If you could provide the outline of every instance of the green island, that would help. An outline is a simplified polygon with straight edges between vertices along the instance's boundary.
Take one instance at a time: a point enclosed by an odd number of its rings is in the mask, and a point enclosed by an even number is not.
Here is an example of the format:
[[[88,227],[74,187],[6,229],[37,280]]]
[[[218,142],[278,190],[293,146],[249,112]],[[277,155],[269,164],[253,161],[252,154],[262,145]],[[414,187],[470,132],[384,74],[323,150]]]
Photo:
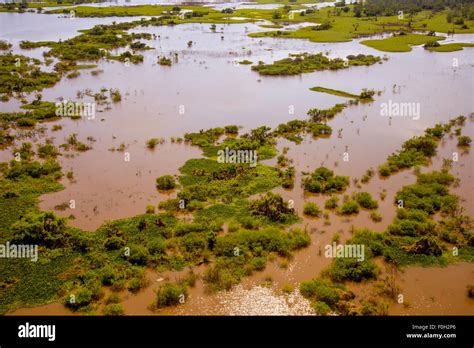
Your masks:
[[[437,46],[426,48],[430,51],[437,52],[449,52],[460,51],[466,48],[474,47],[474,43],[451,43],[449,44],[445,44]]]
[[[358,95],[339,90],[331,89],[323,87],[317,86],[309,89],[316,92],[325,93],[342,97],[354,99],[363,102],[369,102],[373,101],[373,96],[374,96],[376,92],[372,90],[365,89]]]
[[[322,53],[312,54],[304,53],[302,54],[293,54],[288,58],[276,61],[271,64],[266,64],[260,61],[257,65],[253,65],[251,69],[262,75],[294,75],[304,73],[308,73],[316,71],[345,69],[351,66],[367,66],[372,65],[383,60],[379,57],[368,55],[363,55],[361,54],[357,56],[351,55],[348,56],[346,61],[340,58],[331,59],[327,57]]]

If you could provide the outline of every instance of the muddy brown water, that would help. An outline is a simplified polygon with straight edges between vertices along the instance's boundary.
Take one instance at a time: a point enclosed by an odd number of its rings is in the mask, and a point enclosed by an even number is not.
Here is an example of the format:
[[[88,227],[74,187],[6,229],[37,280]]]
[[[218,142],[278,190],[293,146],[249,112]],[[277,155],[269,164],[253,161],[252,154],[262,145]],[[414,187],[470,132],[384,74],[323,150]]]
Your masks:
[[[98,62],[101,75],[93,76],[85,69],[77,79],[64,79],[54,87],[43,91],[43,100],[61,98],[76,100],[77,91],[89,88],[97,92],[101,87],[121,89],[123,100],[98,113],[94,120],[59,120],[64,129],[37,137],[35,142],[42,143],[49,137],[58,146],[70,133],[77,133],[81,141],[93,136],[92,150],[59,159],[65,171],[74,171],[74,182],[63,178],[64,190],[41,197],[40,209],[53,209],[60,204],[74,200],[77,208],[56,212],[63,216],[75,215],[71,225],[92,231],[108,220],[133,216],[144,212],[146,205],[154,205],[170,196],[156,191],[154,184],[156,176],[179,173],[178,169],[189,159],[202,156],[198,148],[182,144],[171,143],[170,139],[192,131],[230,124],[240,125],[244,131],[263,125],[273,126],[295,118],[304,119],[309,108],[327,108],[348,99],[310,91],[310,87],[321,86],[356,93],[366,87],[383,92],[373,103],[348,107],[329,122],[334,134],[328,139],[306,139],[298,146],[281,139],[278,147],[289,146],[288,158],[293,159],[297,172],[295,190],[276,189],[287,199],[292,199],[300,215],[305,200],[316,201],[321,208],[328,197],[305,194],[300,185],[302,171],[311,171],[322,165],[332,168],[337,174],[360,178],[368,167],[375,168],[406,139],[422,133],[424,129],[462,114],[467,116],[474,111],[473,90],[473,50],[448,53],[430,53],[417,46],[409,53],[388,53],[388,61],[369,67],[354,67],[346,70],[318,72],[290,77],[265,77],[251,71],[249,66],[235,63],[243,59],[269,62],[286,57],[290,53],[327,51],[331,57],[343,57],[349,54],[385,54],[359,44],[357,40],[347,43],[313,43],[303,40],[251,39],[246,33],[264,30],[256,24],[217,25],[217,34],[210,31],[209,25],[189,24],[170,27],[138,28],[133,31],[155,33],[159,38],[145,42],[156,49],[144,52],[144,64],[128,66],[117,62]],[[285,268],[279,258],[270,262],[265,270],[244,279],[241,286],[227,294],[207,294],[201,280],[191,289],[186,304],[156,314],[252,314],[252,304],[265,303],[276,308],[276,314],[311,314],[308,304],[296,293],[290,297],[281,293],[281,287],[288,283],[296,287],[299,282],[318,276],[331,260],[319,255],[320,246],[330,243],[335,232],[340,233],[342,242],[350,238],[352,226],[383,231],[396,215],[392,197],[401,186],[416,182],[412,171],[404,171],[386,180],[375,177],[361,188],[378,199],[383,222],[373,223],[365,210],[355,217],[342,218],[330,213],[330,226],[321,219],[305,219],[298,226],[311,232],[311,246],[296,253]],[[22,38],[34,41],[63,39],[76,35],[76,30],[118,19],[66,19],[53,16],[26,14],[0,14],[2,38],[14,43],[14,51],[40,58],[43,50],[21,51],[17,45]],[[392,314],[452,314],[451,308],[471,310],[472,306],[460,295],[444,297],[440,293],[459,294],[461,285],[448,282],[433,282],[437,268],[409,268],[400,277],[409,298],[416,298],[418,289],[429,295],[432,287],[437,306],[411,300],[411,307],[390,307]],[[471,152],[464,152],[457,148],[455,139],[445,139],[429,169],[440,168],[443,158],[451,158],[454,151],[460,153],[460,161],[453,164],[452,173],[461,178],[461,185],[453,191],[460,195],[467,213],[474,217],[473,188],[474,163]],[[135,295],[124,294],[124,307],[127,314],[154,314],[147,309],[163,275],[150,273],[151,286]],[[383,117],[380,113],[381,104],[391,101],[419,103],[421,112],[418,120],[408,117]],[[65,314],[58,303],[18,311],[13,314]],[[465,279],[470,266],[453,265],[438,271],[457,279]],[[169,68],[156,65],[157,56],[176,53],[180,59]],[[145,142],[152,137],[164,137],[166,142],[151,150],[145,148]],[[1,111],[16,110],[19,104],[15,100],[0,104]],[[473,122],[467,121],[462,133],[474,137]],[[9,150],[0,152],[0,161],[8,161],[13,157]],[[472,42],[474,35],[455,36],[454,40]],[[269,275],[273,281],[269,287],[258,287]],[[124,143],[124,152],[108,151]],[[382,202],[378,196],[383,189],[388,196]],[[352,184],[346,195],[357,191]],[[349,161],[343,161],[344,152],[349,153]],[[130,161],[124,161],[125,152],[130,155]],[[187,48],[187,41],[193,41],[193,47]],[[242,302],[244,298],[256,298],[249,302]],[[250,308],[246,313],[238,307]]]

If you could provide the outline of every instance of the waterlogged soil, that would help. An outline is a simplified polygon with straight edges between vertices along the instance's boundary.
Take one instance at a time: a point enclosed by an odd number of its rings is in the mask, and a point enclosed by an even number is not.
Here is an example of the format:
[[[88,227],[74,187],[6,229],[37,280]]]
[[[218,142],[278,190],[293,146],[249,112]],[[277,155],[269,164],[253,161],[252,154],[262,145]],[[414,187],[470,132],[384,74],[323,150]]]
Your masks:
[[[117,88],[122,92],[122,101],[97,114],[94,120],[59,120],[63,130],[36,137],[35,142],[41,143],[49,137],[59,146],[69,134],[76,133],[81,141],[93,136],[92,150],[59,159],[65,171],[74,171],[74,180],[63,179],[64,190],[41,197],[40,209],[49,210],[71,200],[75,200],[75,208],[55,212],[62,216],[74,215],[71,225],[92,231],[108,220],[132,216],[144,212],[146,205],[157,203],[175,194],[157,192],[154,185],[156,176],[179,173],[178,169],[189,159],[201,157],[199,148],[170,142],[170,138],[204,129],[231,124],[241,125],[243,131],[263,125],[273,127],[293,119],[304,119],[309,108],[329,108],[348,99],[310,91],[310,87],[321,86],[357,94],[365,87],[383,92],[372,103],[350,106],[328,123],[334,129],[331,138],[315,140],[308,138],[298,145],[280,139],[278,148],[290,147],[287,156],[294,161],[296,180],[294,190],[276,189],[284,198],[293,201],[300,216],[305,199],[323,206],[327,196],[309,195],[300,188],[302,171],[311,171],[323,165],[334,170],[337,174],[359,179],[369,167],[376,168],[407,139],[423,133],[424,129],[462,114],[468,116],[474,109],[474,103],[468,91],[473,91],[472,51],[467,50],[449,53],[432,53],[416,46],[411,53],[389,53],[387,61],[368,67],[355,67],[338,71],[325,71],[290,77],[264,77],[237,62],[244,59],[269,63],[294,53],[327,51],[331,57],[344,57],[350,54],[382,54],[355,41],[348,43],[312,43],[304,40],[254,39],[247,37],[247,33],[265,30],[256,24],[217,25],[216,33],[208,25],[188,24],[171,27],[138,28],[133,31],[157,34],[156,40],[141,40],[155,49],[141,52],[145,58],[142,64],[129,66],[119,62],[98,62],[101,75],[93,76],[85,69],[77,79],[65,79],[43,93],[43,100],[54,100],[61,97],[75,101],[77,91],[86,89]],[[331,261],[320,252],[338,231],[342,242],[350,238],[353,226],[383,231],[396,215],[392,197],[401,187],[416,182],[411,169],[382,180],[376,176],[361,188],[378,200],[382,223],[371,222],[368,210],[349,218],[330,213],[329,224],[323,219],[303,219],[299,226],[310,231],[312,241],[309,247],[297,252],[287,264],[280,259],[270,260],[266,269],[243,280],[241,285],[228,292],[209,294],[199,278],[184,304],[154,313],[147,308],[155,297],[154,291],[165,278],[178,279],[181,273],[165,274],[149,273],[150,286],[135,295],[124,295],[123,306],[127,314],[197,315],[242,314],[315,314],[297,291],[287,296],[280,291],[284,284],[292,284],[296,289],[299,282],[316,277]],[[409,268],[397,278],[411,306],[392,305],[389,314],[463,314],[474,309],[462,289],[473,277],[472,265],[462,264],[441,268]],[[124,18],[78,18],[74,20],[45,15],[0,13],[1,38],[13,42],[15,52],[40,58],[44,49],[26,51],[18,49],[18,41],[25,39],[32,41],[65,39],[97,24],[131,20]],[[453,163],[452,173],[462,180],[454,192],[461,196],[467,214],[474,217],[473,154],[456,147],[456,139],[444,139],[440,145],[438,153],[429,169],[440,169],[443,158],[452,158],[454,152],[459,153],[459,161]],[[381,105],[389,102],[420,103],[420,115],[381,117]],[[46,315],[67,312],[58,302],[44,306],[18,310],[12,314]],[[173,56],[176,52],[179,58],[170,68],[156,64],[158,56]],[[164,137],[166,142],[149,151],[144,144],[148,139]],[[1,111],[17,110],[18,101],[0,104]],[[467,121],[462,134],[474,137],[473,122]],[[10,151],[1,151],[0,162],[12,159]],[[474,35],[463,35],[452,39],[472,42]],[[378,198],[383,189],[387,193],[384,202]],[[124,151],[109,151],[124,144]],[[353,183],[346,194],[357,191]],[[344,162],[344,153],[349,154],[349,160]],[[194,271],[202,275],[202,268]]]

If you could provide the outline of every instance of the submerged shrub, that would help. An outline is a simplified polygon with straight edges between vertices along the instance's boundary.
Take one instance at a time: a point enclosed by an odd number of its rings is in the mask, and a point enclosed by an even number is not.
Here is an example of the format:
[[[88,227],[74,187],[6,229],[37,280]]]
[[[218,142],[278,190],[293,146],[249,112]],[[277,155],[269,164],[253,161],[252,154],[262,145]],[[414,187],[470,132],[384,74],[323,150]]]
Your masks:
[[[355,258],[336,258],[326,272],[330,276],[333,281],[339,282],[347,280],[358,282],[369,279],[376,279],[378,272],[378,267],[372,260],[367,258],[363,261],[359,261]]]
[[[317,204],[312,202],[305,202],[304,207],[304,214],[307,215],[311,216],[316,217],[321,215],[321,211]]]
[[[359,212],[359,206],[356,201],[350,200],[349,200],[345,202],[340,206],[339,211],[340,214],[345,215],[358,214]]]
[[[459,136],[458,139],[458,146],[470,146],[472,139],[468,136]]]
[[[120,316],[124,315],[124,311],[122,305],[118,303],[113,303],[106,305],[103,310],[103,314],[106,316]]]
[[[174,189],[176,188],[176,184],[174,178],[170,175],[163,175],[165,176],[158,177],[156,180],[156,187],[160,190],[169,190]]]
[[[65,246],[68,242],[68,235],[66,232],[66,219],[57,216],[53,211],[36,213],[32,212],[26,214],[11,226],[14,240],[26,244],[38,244],[52,247]]]
[[[371,193],[363,192],[358,192],[354,194],[354,197],[358,204],[362,207],[368,209],[374,209],[378,208],[378,204],[376,200],[374,200],[370,194]]]
[[[272,221],[277,222],[285,222],[289,220],[294,214],[294,208],[289,208],[287,203],[283,199],[280,195],[269,192],[264,196],[255,200],[250,203],[250,211],[255,215],[262,215],[268,218]]]
[[[336,197],[332,197],[327,200],[326,200],[325,204],[325,208],[328,209],[334,209],[338,207],[338,198]]]
[[[349,184],[349,178],[345,176],[335,176],[333,171],[328,169],[324,167],[320,167],[310,174],[310,177],[304,178],[303,181],[303,186],[305,190],[314,193],[324,193],[341,192],[345,190]]]
[[[178,284],[172,283],[167,283],[157,289],[156,298],[156,304],[157,308],[177,305],[180,303],[180,299],[184,299],[187,294],[186,288]]]

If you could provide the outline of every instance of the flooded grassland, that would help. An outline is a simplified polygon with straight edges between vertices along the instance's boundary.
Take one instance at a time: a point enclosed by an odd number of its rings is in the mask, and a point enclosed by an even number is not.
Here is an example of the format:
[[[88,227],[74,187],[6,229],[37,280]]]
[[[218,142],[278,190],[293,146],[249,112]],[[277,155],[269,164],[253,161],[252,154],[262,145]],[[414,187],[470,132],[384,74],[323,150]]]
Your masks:
[[[42,91],[43,101],[77,100],[78,91],[108,89],[119,89],[122,101],[99,107],[94,118],[74,120],[66,117],[42,124],[46,129],[31,136],[24,130],[15,130],[35,145],[48,142],[58,147],[73,133],[92,148],[88,152],[71,151],[57,159],[65,172],[74,174],[60,178],[63,189],[41,195],[38,205],[42,211],[54,210],[57,215],[68,219],[68,224],[92,234],[106,222],[144,214],[150,204],[158,211],[158,203],[177,197],[179,190],[156,190],[155,178],[166,175],[179,176],[187,160],[206,158],[200,147],[176,140],[185,134],[228,125],[238,125],[240,135],[262,126],[275,127],[292,120],[308,120],[307,111],[314,108],[328,109],[339,103],[347,102],[348,98],[309,90],[316,86],[358,94],[365,88],[381,91],[370,102],[347,106],[326,123],[332,128],[331,136],[315,138],[305,134],[299,144],[280,137],[274,146],[290,160],[295,171],[293,188],[283,188],[278,184],[271,190],[292,204],[300,219],[290,226],[307,232],[310,238],[308,245],[285,256],[269,253],[264,271],[259,268],[229,290],[211,291],[204,280],[211,254],[171,271],[155,265],[139,277],[144,284],[139,291],[106,288],[103,297],[113,303],[111,293],[117,293],[125,314],[202,315],[309,315],[317,313],[309,300],[301,295],[298,284],[319,276],[334,260],[324,256],[324,247],[334,242],[345,243],[358,227],[384,233],[397,216],[395,197],[400,189],[417,181],[414,168],[399,171],[386,178],[378,176],[377,168],[408,139],[422,135],[426,129],[461,115],[467,116],[461,135],[474,137],[473,122],[473,53],[472,49],[444,53],[430,52],[417,45],[408,53],[384,53],[359,43],[364,39],[335,43],[322,43],[266,37],[248,37],[249,33],[266,31],[257,23],[217,24],[215,29],[209,24],[189,23],[175,26],[137,27],[128,32],[149,33],[152,38],[140,40],[153,49],[141,51],[143,62],[138,64],[109,60],[98,60],[96,68],[81,70],[78,78],[63,78],[53,86]],[[380,267],[379,279],[345,283],[358,299],[374,296],[380,280],[392,276],[405,300],[403,304],[391,299],[387,314],[473,314],[474,302],[466,296],[466,286],[474,284],[474,264],[469,262],[453,263],[445,267],[402,266],[395,271],[380,257],[375,260]],[[41,59],[47,48],[19,49],[20,40],[39,41],[59,41],[76,36],[79,29],[89,29],[98,24],[110,24],[114,21],[129,22],[138,18],[59,18],[55,15],[0,13],[3,38],[12,43],[14,53]],[[358,214],[345,216],[323,207],[331,194],[313,194],[303,189],[304,172],[312,172],[319,167],[325,167],[351,179],[346,191],[335,194],[342,204],[343,196],[362,191],[370,193],[377,201],[381,221],[374,221],[369,209],[361,209]],[[385,57],[383,61],[370,66],[352,66],[346,69],[318,71],[291,76],[263,76],[242,61],[271,63],[293,54],[325,52],[332,59],[361,54]],[[471,150],[457,146],[458,138],[448,133],[439,141],[437,154],[420,171],[425,173],[441,169],[447,158],[459,155],[451,165],[450,173],[461,180],[450,191],[459,196],[465,215],[474,217],[473,186],[474,164]],[[189,281],[185,300],[158,310],[151,305],[163,283],[189,279],[189,265],[193,265],[193,282]],[[12,314],[22,315],[61,314],[72,313],[58,302],[15,310]],[[383,106],[394,103],[413,103],[419,112],[408,115],[382,115]],[[302,213],[306,202],[316,203],[324,213],[318,217],[310,217]],[[13,160],[12,147],[21,145],[20,136],[14,143],[0,152],[0,162]],[[0,103],[2,112],[15,112],[21,104],[16,98]],[[448,37],[451,42],[474,42],[473,33]],[[218,239],[232,234],[228,219],[217,232]],[[374,168],[375,175],[359,188],[360,180],[368,168]],[[275,158],[258,160],[263,165],[278,166]],[[172,66],[158,64],[158,57],[169,57]],[[154,148],[147,147],[147,141],[153,138],[160,139]],[[194,218],[189,212],[178,216],[190,222]],[[92,312],[100,315],[104,306],[102,301]],[[174,245],[168,245],[171,254],[178,251]],[[289,229],[289,224],[277,224],[278,228]],[[82,267],[80,263],[73,268],[79,274]],[[125,49],[119,48],[112,52],[119,55]],[[242,198],[255,198],[258,191]],[[35,96],[31,94],[25,98],[30,102]]]

